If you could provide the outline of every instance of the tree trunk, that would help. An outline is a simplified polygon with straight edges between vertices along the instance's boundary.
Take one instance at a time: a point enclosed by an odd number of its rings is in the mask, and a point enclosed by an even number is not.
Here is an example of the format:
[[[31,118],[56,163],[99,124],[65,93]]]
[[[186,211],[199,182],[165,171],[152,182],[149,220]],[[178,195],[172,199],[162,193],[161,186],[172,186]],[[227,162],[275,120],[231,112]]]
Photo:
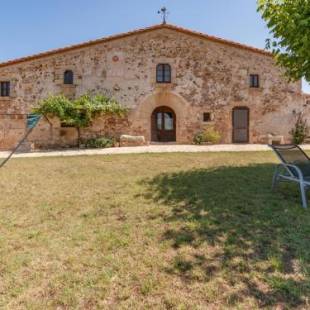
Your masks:
[[[81,146],[81,132],[80,127],[76,127],[77,131],[77,145],[79,149]]]

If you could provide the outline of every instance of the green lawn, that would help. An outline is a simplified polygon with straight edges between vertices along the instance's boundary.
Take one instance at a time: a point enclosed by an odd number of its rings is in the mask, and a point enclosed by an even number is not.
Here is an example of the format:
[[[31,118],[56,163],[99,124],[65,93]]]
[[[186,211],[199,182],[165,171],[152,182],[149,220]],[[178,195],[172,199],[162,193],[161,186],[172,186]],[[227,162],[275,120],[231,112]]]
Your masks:
[[[163,154],[24,159],[12,160],[0,172],[0,308],[11,309],[189,309],[214,309],[297,308],[310,308],[310,207],[307,212],[300,207],[298,187],[288,184],[281,185],[276,193],[271,192],[270,187],[274,164],[277,160],[273,154],[268,152],[247,153]]]

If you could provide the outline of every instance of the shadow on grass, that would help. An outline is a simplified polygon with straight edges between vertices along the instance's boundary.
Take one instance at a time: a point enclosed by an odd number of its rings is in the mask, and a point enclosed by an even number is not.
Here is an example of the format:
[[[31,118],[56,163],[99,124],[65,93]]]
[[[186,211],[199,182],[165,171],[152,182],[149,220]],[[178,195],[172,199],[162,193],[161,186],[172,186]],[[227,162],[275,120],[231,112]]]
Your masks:
[[[235,304],[247,298],[254,298],[260,307],[266,307],[281,303],[293,307],[305,305],[310,292],[309,272],[310,252],[310,210],[304,211],[300,205],[298,188],[285,184],[281,185],[277,192],[273,193],[270,188],[274,165],[268,164],[261,164],[244,167],[227,167],[193,170],[169,174],[161,174],[153,179],[142,181],[148,185],[145,197],[168,207],[163,217],[168,224],[163,236],[163,242],[169,242],[175,250],[175,257],[166,271],[180,277],[185,281],[207,282],[216,279],[223,280],[232,291],[227,298],[229,304]]]

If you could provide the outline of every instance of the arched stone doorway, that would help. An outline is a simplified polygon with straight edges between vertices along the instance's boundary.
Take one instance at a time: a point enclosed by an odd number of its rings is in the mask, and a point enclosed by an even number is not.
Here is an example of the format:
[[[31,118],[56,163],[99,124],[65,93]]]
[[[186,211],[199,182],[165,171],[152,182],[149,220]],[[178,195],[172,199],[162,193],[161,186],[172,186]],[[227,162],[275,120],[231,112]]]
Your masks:
[[[146,141],[154,141],[154,137],[152,137],[152,116],[154,111],[158,108],[162,107],[166,107],[172,110],[174,114],[175,137],[174,140],[178,143],[187,143],[191,138],[189,138],[188,125],[188,119],[195,118],[195,114],[191,114],[192,109],[186,100],[179,95],[173,92],[160,90],[161,91],[156,91],[152,94],[142,99],[138,104],[136,108],[132,110],[130,114],[129,119],[132,124],[132,129],[135,135],[136,134],[145,136]]]
[[[161,106],[156,108],[153,112],[151,116],[151,141],[156,142],[176,142],[176,115],[174,111],[170,108],[166,106]]]

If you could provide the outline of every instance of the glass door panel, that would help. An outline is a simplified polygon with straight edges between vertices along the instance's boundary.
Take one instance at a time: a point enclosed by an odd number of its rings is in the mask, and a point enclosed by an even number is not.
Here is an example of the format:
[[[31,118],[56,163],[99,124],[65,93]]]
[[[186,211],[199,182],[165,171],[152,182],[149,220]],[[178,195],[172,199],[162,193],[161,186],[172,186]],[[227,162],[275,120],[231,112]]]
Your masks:
[[[156,118],[157,128],[158,130],[162,130],[163,129],[162,126],[163,128],[162,118],[162,114],[163,113],[159,112],[156,114]]]
[[[165,112],[164,115],[164,129],[167,130],[172,130],[174,129],[173,114],[170,112]]]

